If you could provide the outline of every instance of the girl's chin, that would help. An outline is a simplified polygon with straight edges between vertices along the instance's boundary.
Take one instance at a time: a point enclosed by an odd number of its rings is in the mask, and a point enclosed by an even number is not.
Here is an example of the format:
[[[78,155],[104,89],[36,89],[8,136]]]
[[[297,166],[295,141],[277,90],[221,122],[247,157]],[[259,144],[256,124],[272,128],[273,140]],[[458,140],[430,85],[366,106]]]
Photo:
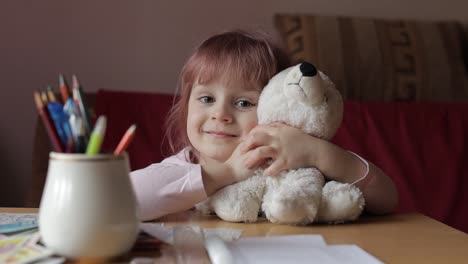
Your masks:
[[[225,153],[214,152],[212,153],[207,153],[207,155],[201,155],[202,157],[203,158],[208,161],[209,160],[215,161],[221,163],[226,162],[224,161],[228,160],[232,153],[233,152]]]

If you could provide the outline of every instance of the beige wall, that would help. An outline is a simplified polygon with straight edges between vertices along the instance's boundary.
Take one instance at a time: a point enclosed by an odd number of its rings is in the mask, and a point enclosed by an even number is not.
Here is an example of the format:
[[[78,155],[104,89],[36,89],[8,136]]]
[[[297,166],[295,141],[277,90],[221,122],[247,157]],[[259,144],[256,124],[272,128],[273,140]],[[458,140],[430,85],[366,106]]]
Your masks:
[[[224,1],[209,0],[187,1],[126,1],[122,0],[78,1],[63,1],[55,0],[33,1],[18,0],[14,1],[3,1],[0,6],[0,80],[1,92],[0,115],[2,127],[0,141],[0,206],[21,206],[30,180],[32,142],[36,114],[32,96],[33,90],[45,88],[49,84],[57,86],[58,73],[63,73],[70,78],[72,74],[77,74],[87,91],[94,91],[101,87],[122,90],[134,90],[172,92],[181,66],[194,45],[211,33],[236,27],[258,28],[273,33],[272,16],[278,12],[299,12],[379,17],[390,17],[424,19],[467,19],[468,1],[464,0],[317,0],[260,1],[248,0]]]

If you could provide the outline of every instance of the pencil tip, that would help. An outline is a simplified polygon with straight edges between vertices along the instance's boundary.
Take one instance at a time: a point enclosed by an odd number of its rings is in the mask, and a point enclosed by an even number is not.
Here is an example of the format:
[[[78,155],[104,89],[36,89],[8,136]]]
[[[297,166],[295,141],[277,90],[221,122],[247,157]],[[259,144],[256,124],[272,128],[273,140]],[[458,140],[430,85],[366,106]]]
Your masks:
[[[64,78],[62,74],[60,72],[59,77],[59,83],[60,87],[64,86],[65,84]]]
[[[41,93],[40,91],[40,96],[43,103],[46,104],[48,103],[47,93],[43,91]]]
[[[134,133],[134,132],[136,129],[136,124],[134,124],[130,126],[128,130],[128,133]]]
[[[102,115],[100,116],[99,116],[96,122],[93,132],[95,132],[99,134],[103,134],[105,132],[106,128],[106,122],[107,124],[106,116]]]
[[[100,115],[96,121],[96,124],[105,124],[107,120],[106,121],[106,116],[104,115]]]
[[[36,90],[33,94],[34,94],[34,98],[36,105],[37,108],[42,108],[43,105],[40,93],[38,93],[40,92]]]
[[[76,75],[74,73],[72,77],[73,86],[74,90],[76,87],[76,90],[79,86],[79,83]]]

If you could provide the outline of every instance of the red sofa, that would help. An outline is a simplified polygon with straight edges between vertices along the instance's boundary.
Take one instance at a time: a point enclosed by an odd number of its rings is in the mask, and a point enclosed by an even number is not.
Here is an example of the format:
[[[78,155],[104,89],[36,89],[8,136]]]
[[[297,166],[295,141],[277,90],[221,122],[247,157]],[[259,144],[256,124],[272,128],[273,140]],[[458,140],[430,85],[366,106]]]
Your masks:
[[[394,103],[345,101],[344,120],[333,141],[340,146],[360,154],[379,166],[395,181],[400,195],[398,212],[418,211],[444,223],[463,231],[468,232],[468,152],[468,104],[460,103]],[[105,114],[108,118],[108,130],[103,146],[104,150],[112,150],[128,127],[133,123],[137,124],[136,136],[128,150],[132,170],[138,169],[159,161],[169,154],[167,144],[164,140],[164,121],[173,101],[173,95],[143,92],[128,92],[101,90],[96,94],[96,115]]]

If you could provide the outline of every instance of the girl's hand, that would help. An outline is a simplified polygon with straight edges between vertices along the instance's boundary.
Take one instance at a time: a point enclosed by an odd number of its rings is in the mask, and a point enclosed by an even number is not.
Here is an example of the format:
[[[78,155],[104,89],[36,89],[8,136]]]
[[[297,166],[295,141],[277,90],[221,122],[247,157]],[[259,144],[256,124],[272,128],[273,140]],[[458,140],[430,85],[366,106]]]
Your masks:
[[[265,171],[265,175],[275,176],[284,170],[315,166],[320,148],[322,140],[309,135],[300,129],[280,123],[273,123],[275,124],[257,126],[252,130],[241,145],[241,154],[247,154],[244,165],[250,169],[258,167],[264,164],[269,158],[273,161]]]
[[[225,163],[228,167],[230,169],[233,183],[241,181],[246,179],[254,175],[254,170],[253,170],[245,165],[246,161],[249,156],[250,152],[244,153],[241,152],[241,148],[242,144],[239,144],[236,149],[235,149],[231,155],[231,156]]]
[[[209,162],[205,161],[201,161],[200,163],[202,170],[202,174],[203,182],[207,195],[211,195],[219,189],[231,184],[241,181],[254,175],[254,171],[249,169],[244,165],[245,161],[246,155],[242,155],[240,150],[240,146],[238,146],[233,152],[228,160],[221,162],[210,160]]]

